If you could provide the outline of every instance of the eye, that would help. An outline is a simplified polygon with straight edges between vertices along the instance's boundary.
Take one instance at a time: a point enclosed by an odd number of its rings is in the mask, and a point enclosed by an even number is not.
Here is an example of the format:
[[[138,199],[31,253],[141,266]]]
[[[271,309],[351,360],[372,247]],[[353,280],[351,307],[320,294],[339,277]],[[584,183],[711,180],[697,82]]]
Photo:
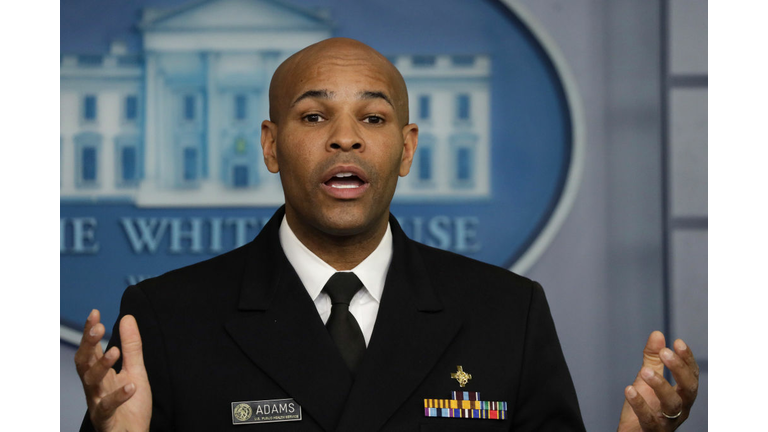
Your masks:
[[[302,117],[303,120],[309,123],[317,123],[321,122],[325,120],[320,114],[309,114]]]
[[[384,119],[382,117],[374,115],[370,115],[372,116],[367,116],[364,120],[364,122],[371,124],[380,124],[384,123]]]

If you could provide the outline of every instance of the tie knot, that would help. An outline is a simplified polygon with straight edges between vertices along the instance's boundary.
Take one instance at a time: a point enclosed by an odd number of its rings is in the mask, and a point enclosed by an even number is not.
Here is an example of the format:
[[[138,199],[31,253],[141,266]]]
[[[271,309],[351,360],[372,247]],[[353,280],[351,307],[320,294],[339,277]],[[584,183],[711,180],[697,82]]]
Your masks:
[[[362,286],[362,283],[354,273],[350,272],[337,272],[330,278],[323,289],[330,297],[332,304],[342,303],[348,305],[355,294]]]

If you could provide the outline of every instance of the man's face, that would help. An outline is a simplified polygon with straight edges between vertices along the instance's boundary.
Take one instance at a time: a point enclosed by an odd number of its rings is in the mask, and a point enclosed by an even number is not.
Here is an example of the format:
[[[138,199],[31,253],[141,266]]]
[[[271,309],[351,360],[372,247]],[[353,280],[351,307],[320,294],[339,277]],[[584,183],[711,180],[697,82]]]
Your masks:
[[[380,62],[365,53],[348,50],[328,50],[305,60],[288,74],[281,88],[281,108],[274,122],[265,121],[262,127],[262,143],[266,165],[271,172],[280,172],[286,203],[286,214],[293,230],[299,233],[320,232],[327,235],[344,236],[372,233],[382,229],[388,218],[389,205],[395,190],[398,177],[408,174],[416,146],[418,130],[415,125],[404,125],[403,113],[395,108],[402,101],[390,74]]]

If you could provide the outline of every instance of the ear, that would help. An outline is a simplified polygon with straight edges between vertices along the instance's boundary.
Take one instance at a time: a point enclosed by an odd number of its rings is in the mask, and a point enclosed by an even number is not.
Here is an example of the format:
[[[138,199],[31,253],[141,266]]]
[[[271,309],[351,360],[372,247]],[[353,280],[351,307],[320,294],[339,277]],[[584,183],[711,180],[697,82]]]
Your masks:
[[[401,160],[399,175],[402,177],[406,176],[410,171],[410,170],[418,143],[418,127],[414,122],[403,127],[402,133],[403,135],[404,145]]]
[[[271,173],[279,173],[279,167],[277,157],[277,151],[276,147],[277,133],[278,125],[268,120],[263,120],[261,127],[261,143],[264,161],[267,168]]]

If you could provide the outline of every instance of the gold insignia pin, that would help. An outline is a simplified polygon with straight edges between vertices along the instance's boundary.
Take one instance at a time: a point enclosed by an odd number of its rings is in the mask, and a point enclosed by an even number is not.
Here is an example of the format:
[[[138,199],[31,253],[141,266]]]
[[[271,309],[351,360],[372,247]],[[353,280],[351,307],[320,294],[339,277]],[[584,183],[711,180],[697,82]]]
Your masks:
[[[233,411],[233,414],[236,419],[242,422],[247,420],[251,418],[252,413],[252,409],[248,404],[241,403],[236,406]]]
[[[469,380],[472,379],[472,375],[467,373],[463,369],[463,368],[460,364],[457,368],[457,372],[451,374],[451,379],[456,379],[460,386],[461,387],[465,387]]]

